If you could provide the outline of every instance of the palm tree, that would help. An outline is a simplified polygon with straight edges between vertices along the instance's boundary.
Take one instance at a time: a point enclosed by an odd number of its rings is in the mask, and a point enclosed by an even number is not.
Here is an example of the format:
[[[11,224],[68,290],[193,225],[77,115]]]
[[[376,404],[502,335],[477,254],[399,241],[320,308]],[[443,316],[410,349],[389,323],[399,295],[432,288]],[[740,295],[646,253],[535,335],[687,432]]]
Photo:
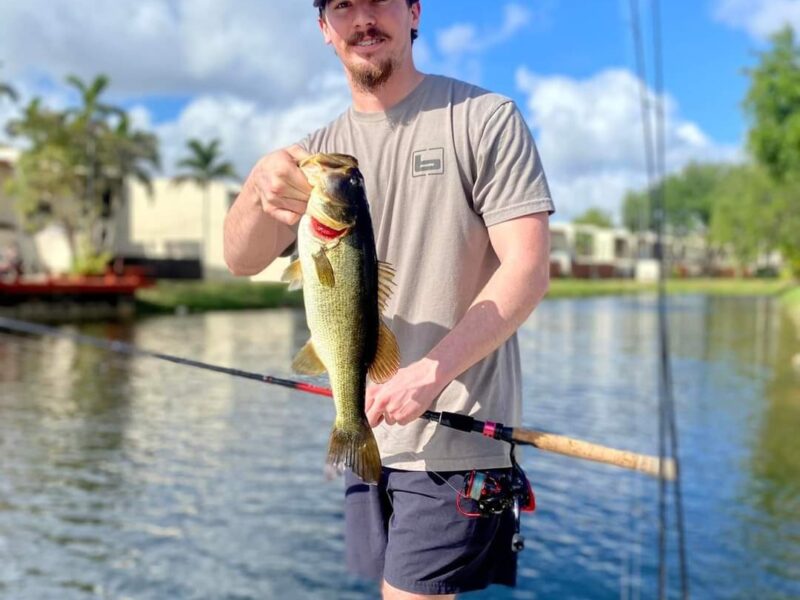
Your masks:
[[[108,77],[98,76],[88,86],[74,76],[67,79],[81,94],[81,106],[62,111],[54,111],[43,107],[39,98],[30,101],[19,117],[9,122],[7,129],[11,135],[26,139],[29,143],[20,160],[14,184],[21,211],[27,224],[35,229],[56,221],[64,227],[74,257],[83,250],[76,247],[76,235],[81,234],[90,244],[86,251],[90,257],[99,255],[104,248],[108,249],[111,240],[109,234],[116,210],[124,199],[124,182],[131,178],[137,179],[150,189],[151,170],[161,168],[157,138],[152,134],[133,129],[124,111],[101,101],[101,95],[108,85]]]
[[[15,103],[18,99],[18,95],[15,89],[9,83],[0,82],[0,98],[7,95]],[[0,66],[2,66],[1,62]]]
[[[206,144],[199,140],[194,138],[187,141],[187,147],[190,152],[189,156],[182,159],[177,163],[178,168],[187,169],[174,178],[175,183],[180,184],[190,181],[198,185],[203,190],[203,214],[202,237],[203,263],[205,264],[207,258],[209,218],[209,186],[213,180],[238,177],[231,162],[221,160],[220,139],[214,139]]]
[[[125,183],[131,179],[138,180],[152,195],[152,171],[161,169],[161,163],[158,137],[151,133],[132,129],[127,115],[122,115],[116,128],[105,130],[100,145],[99,161],[102,165],[99,171],[99,183],[101,193],[99,211],[103,219],[99,233],[99,244],[110,248],[113,244],[113,229],[108,228],[120,205],[125,199]]]
[[[96,76],[89,85],[88,85],[75,75],[68,75],[65,81],[77,90],[81,98],[82,106],[67,110],[67,114],[74,117],[77,121],[87,125],[106,122],[110,116],[124,117],[126,113],[123,109],[100,101],[100,97],[109,85],[110,81],[106,75],[101,74]]]
[[[17,93],[13,87],[9,84],[4,83],[0,83],[0,97],[4,96],[8,96],[12,101],[16,102],[18,99]]]

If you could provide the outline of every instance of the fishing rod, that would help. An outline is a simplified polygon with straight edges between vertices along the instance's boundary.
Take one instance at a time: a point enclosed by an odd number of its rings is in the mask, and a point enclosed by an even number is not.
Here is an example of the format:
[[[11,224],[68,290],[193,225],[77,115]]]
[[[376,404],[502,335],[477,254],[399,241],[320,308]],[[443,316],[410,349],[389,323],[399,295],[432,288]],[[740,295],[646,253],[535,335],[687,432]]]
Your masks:
[[[640,472],[651,476],[674,479],[675,471],[672,459],[668,459],[661,465],[657,457],[612,448],[561,435],[535,430],[507,426],[489,421],[481,421],[472,417],[449,412],[427,411],[420,417],[443,426],[468,433],[477,432],[494,439],[522,445],[529,445],[544,451],[602,463]],[[54,327],[8,318],[0,317],[0,330],[5,329],[13,332],[65,338],[80,343],[122,354],[155,358],[174,363],[280,386],[316,395],[332,397],[332,389],[308,383],[235,369],[144,349],[122,341],[110,340],[64,331]]]

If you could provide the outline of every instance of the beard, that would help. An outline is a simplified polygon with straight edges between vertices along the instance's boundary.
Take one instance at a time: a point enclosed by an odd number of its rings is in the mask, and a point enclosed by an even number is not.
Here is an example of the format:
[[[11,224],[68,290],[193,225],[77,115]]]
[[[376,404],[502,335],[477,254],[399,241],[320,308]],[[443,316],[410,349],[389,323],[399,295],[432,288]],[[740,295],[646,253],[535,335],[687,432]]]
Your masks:
[[[379,88],[389,80],[395,69],[395,61],[390,58],[386,58],[376,65],[357,65],[359,66],[348,65],[347,69],[354,84],[363,91],[373,91]]]

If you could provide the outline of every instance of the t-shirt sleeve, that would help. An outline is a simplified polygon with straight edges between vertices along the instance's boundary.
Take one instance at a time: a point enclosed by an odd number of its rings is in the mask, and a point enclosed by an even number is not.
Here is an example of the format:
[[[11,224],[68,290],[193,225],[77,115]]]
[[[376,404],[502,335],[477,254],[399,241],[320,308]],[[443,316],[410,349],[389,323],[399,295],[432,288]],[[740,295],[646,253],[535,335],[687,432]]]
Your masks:
[[[476,175],[473,190],[473,207],[488,226],[529,214],[541,212],[553,213],[555,209],[540,158],[532,135],[520,112],[512,101],[507,101],[496,108],[487,120],[479,139],[476,154]]]

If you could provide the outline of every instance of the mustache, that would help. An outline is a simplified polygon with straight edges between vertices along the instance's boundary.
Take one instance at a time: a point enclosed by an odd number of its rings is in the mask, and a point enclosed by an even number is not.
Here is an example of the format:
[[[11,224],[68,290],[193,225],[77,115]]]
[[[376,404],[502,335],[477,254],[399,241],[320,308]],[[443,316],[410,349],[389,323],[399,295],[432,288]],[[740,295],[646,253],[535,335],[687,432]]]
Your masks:
[[[379,38],[390,39],[390,37],[376,27],[371,27],[365,31],[357,32],[350,36],[347,40],[348,45],[354,45],[359,43],[366,38]]]

